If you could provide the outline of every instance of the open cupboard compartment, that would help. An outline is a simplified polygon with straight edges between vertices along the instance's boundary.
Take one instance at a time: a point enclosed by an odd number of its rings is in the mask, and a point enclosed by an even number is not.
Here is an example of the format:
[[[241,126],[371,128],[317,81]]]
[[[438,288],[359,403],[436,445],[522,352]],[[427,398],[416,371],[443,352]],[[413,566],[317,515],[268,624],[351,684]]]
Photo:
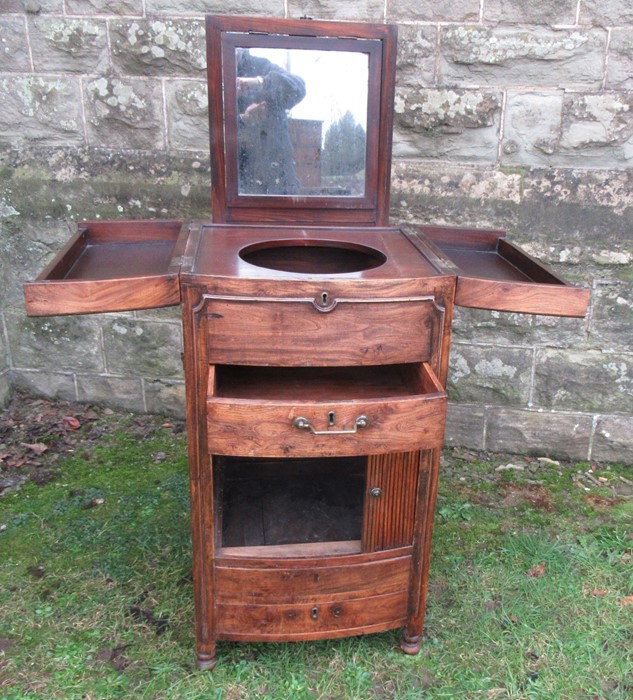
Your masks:
[[[214,490],[216,522],[217,557],[241,557],[288,558],[369,553],[412,545],[421,458],[419,451],[405,453],[327,458],[251,458],[214,456]]]

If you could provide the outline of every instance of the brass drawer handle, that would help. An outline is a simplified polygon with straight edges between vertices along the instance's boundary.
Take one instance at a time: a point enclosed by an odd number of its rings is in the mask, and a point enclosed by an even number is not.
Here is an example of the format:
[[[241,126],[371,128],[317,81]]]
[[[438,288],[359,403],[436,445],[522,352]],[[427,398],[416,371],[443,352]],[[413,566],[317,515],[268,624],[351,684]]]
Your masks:
[[[359,429],[363,429],[369,426],[369,420],[367,416],[363,415],[359,415],[355,420],[353,429],[337,429],[315,430],[308,419],[302,416],[296,417],[293,422],[294,427],[301,430],[308,430],[315,435],[336,435],[355,434]]]

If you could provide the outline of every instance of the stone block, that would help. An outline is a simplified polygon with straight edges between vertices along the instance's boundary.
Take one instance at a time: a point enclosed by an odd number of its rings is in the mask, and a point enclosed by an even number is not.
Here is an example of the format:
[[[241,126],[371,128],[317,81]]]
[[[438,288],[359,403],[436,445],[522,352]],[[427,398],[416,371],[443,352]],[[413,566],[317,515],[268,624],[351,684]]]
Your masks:
[[[607,87],[611,89],[629,90],[633,90],[633,29],[628,28],[612,30],[607,71]]]
[[[74,19],[62,17],[53,17],[44,15],[36,17],[29,22],[29,30],[34,67],[36,71],[70,73],[98,73],[108,69],[109,62],[105,20],[97,21],[90,19]]]
[[[602,84],[607,36],[604,30],[584,30],[573,29],[556,31],[538,27],[529,29],[504,27],[488,28],[477,26],[443,27],[441,34],[440,65],[440,79],[442,83],[454,85],[532,85],[541,87],[600,88]]]
[[[25,75],[0,77],[0,102],[3,106],[0,115],[0,143],[13,147],[26,143],[45,142],[49,144],[78,144],[83,142],[83,130],[81,114],[81,102],[79,82],[74,78]]]
[[[575,23],[576,15],[577,0],[532,0],[528,3],[523,0],[487,0],[484,4],[483,17],[484,21],[502,24],[533,25],[570,25]]]
[[[171,80],[166,82],[165,87],[167,106],[168,140],[171,148],[183,149],[204,150],[209,148],[208,96],[206,83],[202,81],[180,80]]]
[[[31,63],[29,55],[25,20],[20,17],[0,16],[0,72],[27,72],[31,70]]]
[[[534,405],[539,407],[571,410],[583,412],[633,413],[633,355],[629,354],[608,352],[603,353],[595,350],[561,350],[548,348],[537,351],[535,366],[534,389]]]
[[[456,307],[453,326],[453,340],[459,343],[511,345],[529,347],[546,345],[550,347],[576,347],[586,341],[586,321],[582,319],[513,313],[463,308]]]
[[[448,402],[445,443],[450,446],[464,446],[476,450],[484,450],[485,407],[479,405]]]
[[[343,3],[338,0],[288,0],[288,17],[295,17],[307,16],[313,19],[353,20],[367,22],[378,22],[383,21],[385,3],[381,0],[347,0]]]
[[[615,27],[629,25],[633,25],[633,5],[631,5],[630,0],[584,0],[580,4],[580,23],[595,26]]]
[[[103,324],[103,335],[107,372],[131,377],[162,378],[182,378],[183,374],[181,355],[182,351],[181,328],[179,324],[150,322],[124,318],[108,318]]]
[[[449,362],[448,392],[451,400],[461,402],[509,405],[527,405],[529,401],[533,360],[533,349],[498,346],[494,347],[462,344],[453,342]]]
[[[83,375],[79,374],[76,378],[77,384],[77,397],[78,401],[96,403],[138,412],[143,412],[145,408],[142,380],[138,378],[115,377],[106,375]]]
[[[87,82],[85,89],[85,108],[89,143],[96,146],[124,149],[162,149],[166,146],[163,119],[162,89],[159,81],[131,78],[99,77]]]
[[[481,201],[464,196],[459,196],[457,191],[453,197],[446,197],[432,193],[427,197],[414,196],[407,193],[398,193],[398,200],[392,200],[391,211],[392,220],[397,224],[406,223],[430,223],[438,225],[463,226],[477,226],[485,228],[513,228],[518,216],[517,208],[508,202],[499,200]]]
[[[394,222],[409,222],[442,224],[459,226],[491,228],[511,228],[516,219],[516,205],[521,201],[521,173],[507,172],[487,167],[469,166],[446,163],[396,160],[392,167],[391,215]]]
[[[62,14],[64,10],[64,0],[7,0],[8,7],[6,11],[11,12],[26,12],[26,14],[33,15],[47,13],[53,13]]]
[[[40,318],[29,318],[13,310],[5,310],[5,317],[9,343],[15,367],[19,369],[46,369],[52,371],[69,370],[100,371],[104,370],[98,323],[94,317],[82,316],[67,316]]]
[[[453,342],[464,344],[475,343],[473,344],[497,343],[501,345],[523,345],[528,346],[533,343],[533,335],[532,316],[525,314],[508,313],[486,310],[455,307],[453,325]]]
[[[630,248],[630,222],[633,211],[633,174],[628,170],[577,170],[558,168],[530,169],[524,176],[523,202],[520,212],[520,225],[532,238],[531,252],[536,255],[543,255],[546,262],[555,262],[581,264],[596,262],[627,264]],[[587,245],[587,240],[591,240],[591,245]]]
[[[147,411],[151,413],[162,414],[173,416],[184,419],[186,411],[185,386],[183,381],[163,380],[151,380],[145,379],[144,382]]]
[[[501,162],[505,164],[535,166],[547,164],[559,148],[563,101],[563,92],[530,93],[508,91],[504,123]]]
[[[597,167],[613,167],[619,164],[625,167],[630,164],[633,154],[633,93],[613,92],[599,92],[601,93],[567,95],[564,100],[560,151],[557,155],[558,164],[580,165],[584,168]]]
[[[554,348],[568,348],[581,347],[585,345],[587,336],[588,318],[568,318],[556,316],[536,315],[532,317],[534,346],[546,346]],[[570,277],[569,269],[558,270],[566,280]],[[589,283],[579,286],[590,287]]]
[[[143,0],[66,0],[67,11],[73,15],[87,15],[91,16],[96,15],[142,15],[143,11]]]
[[[487,412],[486,449],[496,452],[503,452],[577,460],[584,460],[588,458],[592,433],[593,418],[589,415],[560,413],[547,411],[534,411],[503,408],[489,408]]]
[[[550,224],[543,227],[551,232],[557,224],[556,211],[561,212],[563,225],[567,221],[565,229],[571,240],[575,232],[581,231],[579,244],[585,248],[578,260],[585,259],[597,249],[605,248],[617,251],[619,245],[628,248],[630,238],[625,232],[630,226],[627,220],[633,208],[633,173],[629,170],[581,170],[562,168],[541,169],[533,168],[525,173],[523,180],[523,197],[525,205],[535,204],[543,209]],[[583,238],[591,236],[592,246],[586,246]],[[537,212],[533,209],[528,212],[528,218],[533,218]],[[621,224],[617,225],[617,218],[622,218]],[[578,212],[572,216],[573,208]]]
[[[593,305],[589,333],[589,340],[592,346],[605,352],[631,352],[633,347],[633,286],[630,281],[626,282],[615,280],[599,280],[595,285],[593,296]],[[629,329],[629,333],[623,332],[623,329]],[[633,256],[633,250],[628,254]]]
[[[633,464],[633,416],[600,416],[597,421],[591,455],[591,460],[616,463]]]
[[[396,68],[397,72],[396,82],[400,86],[421,87],[433,85],[435,77],[435,54],[437,42],[437,27],[422,25],[400,25],[398,35],[398,47]]]
[[[71,220],[161,218],[208,219],[210,214],[209,152],[142,151],[128,150],[115,151],[105,148],[33,148],[0,150],[0,188],[5,190],[5,208],[20,214],[12,216],[24,226],[30,219],[38,221],[33,225],[50,227],[59,219],[58,225],[75,228]],[[63,221],[71,218],[68,225]]]
[[[480,162],[495,162],[497,157],[498,133],[501,109],[501,96],[500,92],[456,89],[413,89],[401,88],[396,91],[395,110],[394,157],[403,157],[450,159],[463,159]]]
[[[387,5],[387,19],[391,21],[395,20],[403,22],[410,21],[441,22],[469,22],[478,21],[480,9],[479,0],[465,0],[457,3],[451,0],[391,0]]]
[[[2,299],[7,308],[12,307],[16,312],[24,308],[24,299],[22,289],[22,283],[36,278],[39,273],[61,248],[71,235],[71,230],[65,222],[28,222],[20,221],[2,227],[0,266],[0,287],[3,292]]]
[[[630,235],[630,224],[626,215],[618,214],[603,207],[589,206],[530,199],[526,199],[516,211],[516,222],[510,227],[516,235],[515,241],[519,243],[525,251],[551,265],[555,265],[569,281],[587,286],[596,275],[605,273],[596,270],[589,265],[594,256],[592,252],[594,246],[608,249],[609,241],[617,240],[616,249],[626,247],[626,237]]]
[[[134,317],[139,320],[147,320],[157,322],[166,322],[181,323],[182,319],[182,309],[180,304],[156,309],[148,309],[138,310],[134,312]]]
[[[391,218],[393,222],[428,223],[507,230],[511,240],[536,257],[551,265],[570,282],[588,286],[596,275],[604,276],[607,272],[599,261],[621,260],[620,269],[611,272],[622,279],[630,279],[632,270],[624,267],[630,251],[630,235],[633,210],[627,203],[632,190],[627,184],[630,176],[629,170],[586,171],[573,169],[495,168],[396,160],[392,170]]]
[[[77,400],[76,388],[73,374],[47,371],[21,370],[11,370],[11,377],[12,388],[31,396],[39,396],[50,400],[73,401]]]
[[[226,0],[189,0],[185,3],[180,0],[145,0],[145,9],[148,16],[159,14],[168,16],[185,12],[189,14],[201,15],[208,14],[229,14]],[[284,17],[285,0],[231,0],[230,7],[230,14],[237,15],[257,15],[275,17]]]
[[[115,68],[123,74],[156,76],[173,75],[184,75],[203,76],[206,68],[205,39],[204,21],[197,19],[131,19],[111,20],[109,24],[112,55]]]

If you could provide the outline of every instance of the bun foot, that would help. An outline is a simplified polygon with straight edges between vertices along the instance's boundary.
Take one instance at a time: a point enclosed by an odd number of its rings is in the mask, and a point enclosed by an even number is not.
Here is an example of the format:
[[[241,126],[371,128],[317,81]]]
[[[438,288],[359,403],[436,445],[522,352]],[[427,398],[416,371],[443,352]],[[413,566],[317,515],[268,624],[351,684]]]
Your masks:
[[[421,635],[418,635],[410,637],[403,632],[401,639],[400,647],[403,652],[410,655],[414,655],[418,654],[421,648]]]
[[[199,670],[206,670],[211,671],[215,666],[218,660],[217,656],[212,656],[208,654],[201,653],[197,655],[196,665]]]

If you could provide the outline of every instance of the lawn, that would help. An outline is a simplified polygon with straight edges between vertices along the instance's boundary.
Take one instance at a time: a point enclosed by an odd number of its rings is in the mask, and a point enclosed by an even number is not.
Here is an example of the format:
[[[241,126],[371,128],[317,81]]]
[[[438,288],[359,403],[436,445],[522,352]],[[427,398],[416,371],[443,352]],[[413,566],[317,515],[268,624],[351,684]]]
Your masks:
[[[426,629],[421,653],[414,658],[399,652],[397,632],[323,642],[284,644],[220,644],[220,661],[213,673],[195,671],[186,450],[182,423],[157,416],[136,416],[96,407],[18,399],[0,418],[0,699],[105,698],[331,699],[516,698],[624,700],[633,696],[633,468],[623,465],[557,463],[553,460],[445,450],[438,502]]]

